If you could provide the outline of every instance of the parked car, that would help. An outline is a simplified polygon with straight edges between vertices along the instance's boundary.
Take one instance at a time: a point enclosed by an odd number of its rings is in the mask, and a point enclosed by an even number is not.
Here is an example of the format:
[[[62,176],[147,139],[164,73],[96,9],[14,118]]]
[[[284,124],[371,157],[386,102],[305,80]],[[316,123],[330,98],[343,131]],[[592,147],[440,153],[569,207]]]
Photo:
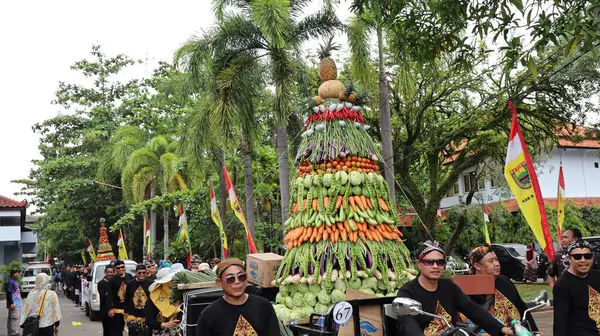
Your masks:
[[[592,237],[585,237],[582,239],[588,242],[592,245],[594,256],[593,268],[597,270],[600,270],[600,236],[596,236]]]
[[[46,273],[50,278],[52,285],[54,281],[54,278],[52,268],[48,263],[44,262],[29,262],[24,266],[22,274],[22,283],[20,289],[22,296],[25,297],[35,288],[36,276],[41,273]]]
[[[447,262],[446,269],[450,270],[456,275],[463,275],[468,274],[470,267],[470,265],[459,257],[455,255],[451,255],[446,258]]]
[[[83,290],[87,290],[87,300],[85,303],[85,310],[86,316],[89,316],[91,321],[96,321],[101,318],[99,314],[100,306],[100,302],[97,285],[104,277],[104,271],[107,265],[109,265],[111,261],[98,261],[92,265],[91,272],[88,276],[88,286]],[[126,268],[126,272],[135,277],[136,262],[131,260],[124,260]]]
[[[516,281],[522,281],[526,263],[525,253],[527,248],[526,245],[520,244],[492,244],[490,248],[494,251],[498,258],[501,266],[501,274],[502,274]]]

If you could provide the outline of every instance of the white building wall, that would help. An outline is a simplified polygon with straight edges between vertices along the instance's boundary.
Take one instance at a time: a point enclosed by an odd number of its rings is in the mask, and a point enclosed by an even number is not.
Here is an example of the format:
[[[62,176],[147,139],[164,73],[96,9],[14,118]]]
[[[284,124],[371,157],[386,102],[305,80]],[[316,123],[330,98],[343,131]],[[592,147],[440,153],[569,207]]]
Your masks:
[[[541,191],[544,198],[556,198],[557,194],[557,186],[560,163],[562,158],[563,171],[565,182],[565,193],[567,198],[586,197],[600,197],[600,158],[596,149],[569,148],[557,148],[552,151],[550,155],[541,163],[535,165],[539,183],[540,183]],[[507,191],[502,189],[492,188],[490,181],[485,181],[485,188],[476,193],[473,203],[479,202],[488,203],[492,203],[507,199]],[[441,202],[441,208],[448,208],[461,203],[461,199],[465,198],[467,194],[465,190],[462,175],[458,182],[459,186],[459,195],[444,198]],[[465,171],[466,174],[474,170],[474,168]],[[501,174],[504,167],[502,165],[499,172]]]

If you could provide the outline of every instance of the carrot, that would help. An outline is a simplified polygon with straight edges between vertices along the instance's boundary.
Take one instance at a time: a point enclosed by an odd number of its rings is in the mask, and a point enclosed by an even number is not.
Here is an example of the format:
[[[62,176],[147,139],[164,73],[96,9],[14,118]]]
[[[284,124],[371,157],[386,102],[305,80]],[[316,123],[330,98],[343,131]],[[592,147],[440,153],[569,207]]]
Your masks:
[[[374,210],[374,207],[370,199],[371,198],[366,198],[366,202],[368,206],[371,210]]]
[[[299,227],[301,228],[297,228],[297,230],[296,239],[298,240],[303,236],[305,232],[305,228],[303,227]]]
[[[340,197],[339,195],[336,203],[335,209],[339,209],[341,205],[343,202],[343,196],[340,195]]]
[[[342,222],[339,222],[337,223],[338,229],[343,230],[344,228],[344,226]]]
[[[318,229],[318,233],[322,235],[323,231],[325,230],[325,226],[321,225]]]
[[[326,208],[328,207],[329,197],[325,197],[324,200],[324,207]]]
[[[318,209],[318,199],[314,198],[316,199],[313,199],[312,203],[312,207],[314,211],[317,211]]]
[[[368,240],[374,240],[374,239],[370,231],[368,230],[364,232],[366,233],[365,234]]]
[[[384,198],[379,198],[379,204],[382,209],[382,210],[387,211],[389,211],[389,208],[386,203],[383,199]]]
[[[293,214],[297,214],[299,210],[298,207],[298,203],[294,203],[293,210],[292,209]]]
[[[376,230],[375,229],[375,233],[378,238],[378,239],[379,242],[383,242],[384,240],[384,239],[380,232]]]
[[[334,239],[333,241],[334,243],[338,241],[340,233],[339,231],[335,231],[334,234]]]
[[[386,232],[381,232],[380,234],[382,235],[384,239],[393,240],[393,237],[389,234]]]
[[[307,201],[309,200],[305,199],[303,201],[303,210],[309,209],[307,207]]]
[[[354,202],[358,205],[360,209],[364,211],[365,209],[365,207],[363,203],[362,202],[361,198],[358,196],[354,196]]]
[[[287,243],[287,250],[291,250],[294,246],[294,243],[291,241]]]
[[[345,230],[341,230],[340,233],[341,231],[341,237],[343,241],[347,241],[347,234]]]
[[[355,197],[352,196],[348,197],[349,202],[354,212],[357,212],[357,210],[354,198]]]
[[[366,232],[361,231],[357,233],[359,234],[359,235],[362,240],[365,241],[367,239],[365,233]]]
[[[367,198],[363,195],[360,196],[361,201],[365,207],[364,211],[365,210],[368,208],[369,208],[367,201]]]
[[[332,231],[331,227],[325,225],[325,229],[330,235],[332,232]]]
[[[351,232],[351,230],[347,221],[346,219],[343,223],[343,225],[347,232]]]
[[[302,240],[307,241],[312,235],[313,227],[308,227],[304,236],[304,239]]]
[[[329,237],[329,233],[326,229],[323,234],[323,238],[324,242],[326,239],[327,241]]]

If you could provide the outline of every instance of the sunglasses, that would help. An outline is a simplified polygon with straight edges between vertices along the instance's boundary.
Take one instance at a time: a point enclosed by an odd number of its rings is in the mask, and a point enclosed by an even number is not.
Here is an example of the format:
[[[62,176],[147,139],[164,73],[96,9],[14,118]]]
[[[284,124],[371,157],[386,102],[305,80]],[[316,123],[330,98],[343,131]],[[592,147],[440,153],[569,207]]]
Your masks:
[[[119,266],[121,267],[116,267],[116,269],[120,270],[121,269],[125,269],[125,266]]]
[[[228,276],[224,279],[225,283],[226,283],[230,285],[235,283],[236,279],[240,282],[245,282],[247,279],[247,274],[245,273],[239,273],[241,274],[234,275],[230,275]]]
[[[136,273],[136,274],[141,275],[143,275],[147,273],[144,271],[139,271],[137,272]]]
[[[576,260],[580,260],[583,258],[587,260],[591,260],[593,257],[593,253],[577,253],[575,254],[570,254],[570,256],[574,258]]]
[[[426,266],[432,266],[435,264],[438,266],[445,266],[446,264],[446,260],[444,259],[420,259],[420,262]]]

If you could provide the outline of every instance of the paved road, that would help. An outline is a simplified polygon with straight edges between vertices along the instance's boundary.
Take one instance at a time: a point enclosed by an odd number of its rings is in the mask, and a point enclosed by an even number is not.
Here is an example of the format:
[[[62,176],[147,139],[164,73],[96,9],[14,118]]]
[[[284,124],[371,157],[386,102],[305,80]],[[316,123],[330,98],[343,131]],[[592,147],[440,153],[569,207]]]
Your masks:
[[[544,332],[544,336],[553,336],[552,328],[553,328],[553,309],[549,309],[544,311],[534,312],[533,315],[536,323],[539,328]]]
[[[59,294],[59,298],[63,320],[61,321],[60,330],[60,336],[79,336],[83,335],[90,336],[102,335],[102,326],[100,322],[91,322],[87,316],[86,318],[84,311],[77,307],[75,305],[72,301]],[[7,335],[6,322],[7,316],[6,301],[0,301],[0,335]],[[73,326],[72,322],[82,322],[82,326]]]

